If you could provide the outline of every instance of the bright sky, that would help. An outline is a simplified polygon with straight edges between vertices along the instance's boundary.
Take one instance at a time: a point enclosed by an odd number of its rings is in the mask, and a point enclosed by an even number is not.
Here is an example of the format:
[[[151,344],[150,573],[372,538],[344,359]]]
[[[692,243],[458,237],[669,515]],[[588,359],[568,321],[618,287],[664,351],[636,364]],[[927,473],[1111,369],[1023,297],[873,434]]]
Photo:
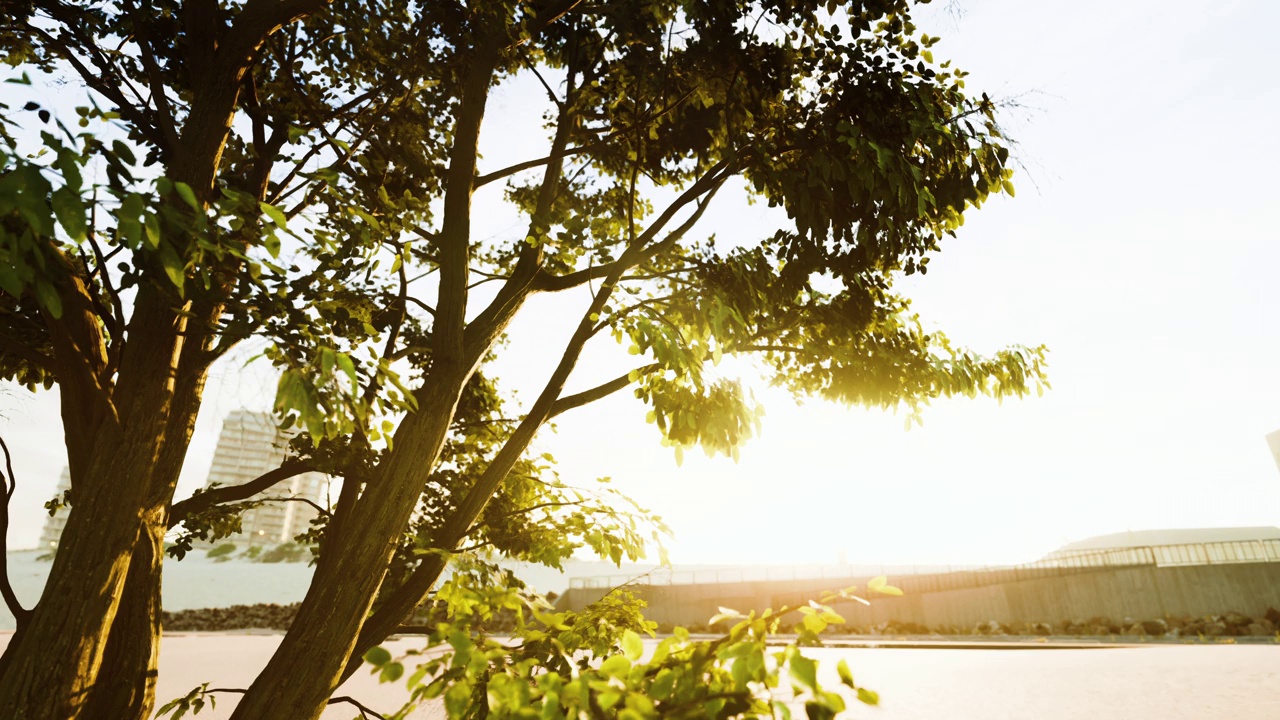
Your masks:
[[[926,409],[923,427],[905,431],[902,416],[811,402],[798,406],[782,392],[756,387],[768,410],[762,434],[743,449],[740,462],[691,454],[679,468],[636,401],[624,395],[566,415],[537,444],[557,457],[564,480],[583,483],[603,474],[665,517],[677,534],[670,553],[676,563],[864,562],[869,563],[985,563],[1030,560],[1069,540],[1129,529],[1280,524],[1280,476],[1263,436],[1280,427],[1280,236],[1272,217],[1280,150],[1273,131],[1280,111],[1280,85],[1272,76],[1271,34],[1280,24],[1280,5],[1268,2],[1039,3],[968,0],[958,17],[941,7],[923,9],[916,18],[923,31],[945,38],[934,54],[971,71],[970,87],[1025,104],[1004,118],[1020,145],[1017,199],[995,201],[969,216],[961,234],[931,262],[928,277],[902,286],[926,322],[979,351],[1014,343],[1050,345],[1051,393],[1019,402],[957,399]],[[10,547],[33,547],[65,456],[54,396],[33,397],[19,389],[0,396],[0,431],[15,451],[20,485],[14,500]],[[530,401],[556,356],[553,342],[577,315],[581,297],[538,299],[515,330],[500,373]],[[222,415],[243,404],[265,408],[275,387],[265,371],[227,363],[212,381],[179,493],[184,496],[204,482]],[[484,136],[485,169],[545,154],[543,136],[531,132],[543,100],[535,86],[517,86],[494,98]],[[750,241],[786,220],[723,192],[699,231]],[[498,205],[500,189],[490,186],[477,197],[477,237],[522,235],[524,226]],[[581,387],[614,375],[629,358],[605,337],[574,380]]]

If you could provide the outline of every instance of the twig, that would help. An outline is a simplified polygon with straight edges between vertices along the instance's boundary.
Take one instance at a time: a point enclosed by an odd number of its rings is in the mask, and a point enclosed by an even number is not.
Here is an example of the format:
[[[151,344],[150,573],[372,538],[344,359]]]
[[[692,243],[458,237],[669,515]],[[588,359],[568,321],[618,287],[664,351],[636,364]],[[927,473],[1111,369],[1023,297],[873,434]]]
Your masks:
[[[346,703],[355,706],[366,720],[371,717],[380,720],[386,720],[385,716],[369,708],[353,698],[349,696],[340,696],[330,698],[326,703],[330,705],[342,703]],[[241,688],[211,688],[204,691],[204,694],[221,693],[227,693],[246,694],[249,690]]]
[[[4,502],[0,509],[0,592],[9,611],[15,618],[19,633],[24,626],[30,611],[23,608],[14,591],[7,572],[7,533],[9,522],[9,504],[16,488],[16,477],[13,470],[10,451],[3,439],[0,437],[0,445],[5,457],[5,473],[1,473],[4,486]]]
[[[173,505],[170,511],[169,526],[173,527],[189,516],[209,509],[219,504],[244,500],[271,487],[277,483],[315,469],[307,463],[299,461],[286,461],[283,465],[243,484],[219,487],[202,492]]]

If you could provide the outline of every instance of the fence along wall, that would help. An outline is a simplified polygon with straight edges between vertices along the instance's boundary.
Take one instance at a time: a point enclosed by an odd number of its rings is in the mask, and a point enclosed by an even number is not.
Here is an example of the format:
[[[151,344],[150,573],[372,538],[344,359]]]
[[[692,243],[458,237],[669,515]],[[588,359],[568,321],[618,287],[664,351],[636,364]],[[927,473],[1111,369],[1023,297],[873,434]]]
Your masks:
[[[1199,616],[1235,611],[1259,617],[1270,607],[1280,608],[1280,541],[1250,543],[1218,543],[1196,546],[1169,546],[1083,553],[1011,568],[897,577],[893,582],[905,591],[904,597],[874,597],[870,607],[848,601],[836,607],[851,625],[868,625],[887,621],[912,622],[930,626],[970,626],[979,622],[1054,622],[1099,616],[1145,618],[1188,615]],[[745,612],[806,602],[824,592],[855,584],[865,588],[868,578],[824,579],[670,585],[637,584],[627,588],[649,604],[645,616],[661,624],[704,624],[722,606]],[[605,595],[610,589],[575,583],[558,604],[561,608],[577,610]]]

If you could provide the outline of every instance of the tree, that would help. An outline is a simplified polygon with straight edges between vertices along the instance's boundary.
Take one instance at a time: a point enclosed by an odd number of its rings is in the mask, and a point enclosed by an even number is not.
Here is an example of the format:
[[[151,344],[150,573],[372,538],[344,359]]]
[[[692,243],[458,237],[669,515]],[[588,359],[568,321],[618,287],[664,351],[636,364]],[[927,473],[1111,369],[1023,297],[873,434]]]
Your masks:
[[[286,0],[119,2],[30,0],[6,15],[0,37],[11,66],[71,77],[88,91],[74,130],[39,104],[3,109],[7,127],[41,127],[42,155],[25,155],[22,138],[6,130],[0,177],[0,369],[29,388],[58,385],[72,482],[72,510],[43,595],[24,620],[0,663],[0,701],[13,717],[146,717],[153,706],[164,534],[182,520],[189,532],[216,538],[235,502],[296,472],[319,468],[345,479],[332,516],[316,529],[317,571],[293,626],[236,709],[236,718],[316,718],[339,683],[429,595],[451,555],[482,544],[513,556],[553,563],[583,542],[615,560],[643,544],[627,517],[597,533],[590,523],[615,511],[561,486],[527,450],[539,429],[555,416],[619,391],[634,391],[677,458],[691,446],[732,455],[756,426],[758,411],[739,385],[709,371],[724,354],[754,358],[765,377],[802,395],[871,406],[916,408],[933,398],[956,394],[1020,395],[1042,382],[1043,349],[1015,347],[982,358],[924,330],[891,284],[898,275],[927,271],[928,257],[990,194],[1013,191],[991,100],[965,94],[963,72],[935,62],[904,1],[682,3],[654,0],[425,3]],[[177,503],[172,498],[211,363],[251,339],[282,372],[275,408],[284,423],[302,428],[295,459],[245,488],[220,488]],[[485,369],[530,296],[589,291],[590,299],[537,399],[515,412]],[[507,168],[482,168],[476,151],[489,97],[503,84],[536,78],[548,95],[547,154]],[[744,182],[757,199],[785,209],[793,229],[724,246],[694,232],[719,188]],[[586,344],[609,334],[643,358],[625,375],[576,395],[563,392]],[[516,242],[480,242],[471,233],[472,194],[500,181],[529,228]],[[482,281],[498,283],[492,298],[478,307],[471,290]],[[86,182],[86,165],[105,175],[105,182]]]

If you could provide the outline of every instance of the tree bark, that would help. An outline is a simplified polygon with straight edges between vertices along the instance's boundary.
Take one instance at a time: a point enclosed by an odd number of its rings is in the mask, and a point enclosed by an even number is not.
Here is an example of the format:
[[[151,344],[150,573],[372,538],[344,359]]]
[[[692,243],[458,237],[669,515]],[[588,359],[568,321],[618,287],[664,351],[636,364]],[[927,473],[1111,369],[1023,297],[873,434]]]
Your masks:
[[[157,285],[144,284],[139,290],[114,388],[105,388],[93,365],[100,357],[101,333],[89,338],[68,322],[54,323],[53,331],[64,422],[75,498],[44,592],[21,635],[14,637],[0,662],[0,705],[6,718],[63,720],[80,717],[120,717],[98,708],[123,708],[148,714],[154,699],[154,672],[159,634],[159,583],[167,509],[177,475],[160,467],[166,437],[175,429],[169,426],[186,327],[186,317]],[[184,125],[179,151],[168,170],[171,178],[188,183],[202,197],[210,196],[238,99],[240,82],[262,42],[276,30],[323,7],[327,0],[248,0],[222,39],[210,64],[200,67],[200,85]],[[109,652],[124,662],[100,688],[95,686],[131,572],[139,583],[119,624],[122,632]],[[130,560],[139,541],[143,544],[136,567]],[[187,434],[174,448],[185,455]],[[178,423],[194,423],[194,409]]]
[[[439,379],[418,395],[419,409],[407,417],[395,435],[396,452],[391,455],[346,516],[336,516],[327,541],[329,552],[322,553],[306,596],[284,640],[238,704],[231,719],[288,718],[292,720],[312,720],[318,718],[338,685],[359,633],[383,579],[398,539],[408,522],[430,470],[435,465],[452,419],[464,378]]]
[[[488,348],[468,348],[464,338],[470,244],[470,213],[480,131],[493,75],[501,52],[493,39],[479,46],[472,55],[457,111],[445,193],[440,249],[441,280],[433,333],[434,367],[415,395],[418,408],[407,416],[394,435],[394,448],[348,512],[336,515],[307,594],[284,640],[242,699],[232,716],[233,720],[269,718],[316,720],[339,683],[362,627],[380,587],[401,534],[405,531],[429,475],[435,465],[453,419],[461,391]]]
[[[204,302],[190,326],[206,328],[198,342],[189,335],[181,356],[173,403],[155,470],[143,522],[130,564],[116,617],[112,624],[103,661],[103,668],[90,692],[81,714],[86,718],[111,718],[115,720],[148,720],[154,707],[161,630],[163,547],[164,537],[170,525],[169,510],[194,430],[208,373],[213,335],[209,330],[223,309],[221,304]]]
[[[6,650],[6,671],[0,679],[0,705],[13,720],[78,718],[99,671],[112,624],[116,616],[133,549],[138,539],[147,495],[165,431],[185,322],[158,288],[145,284],[139,291],[137,308],[130,324],[130,339],[121,362],[117,414],[100,425],[85,476],[73,477],[77,494],[42,596],[22,637]]]
[[[161,629],[161,579],[164,531],[160,524],[149,519],[143,525],[132,555],[118,611],[111,625],[102,663],[102,668],[88,694],[80,715],[85,718],[110,718],[114,720],[147,720],[154,709]]]

